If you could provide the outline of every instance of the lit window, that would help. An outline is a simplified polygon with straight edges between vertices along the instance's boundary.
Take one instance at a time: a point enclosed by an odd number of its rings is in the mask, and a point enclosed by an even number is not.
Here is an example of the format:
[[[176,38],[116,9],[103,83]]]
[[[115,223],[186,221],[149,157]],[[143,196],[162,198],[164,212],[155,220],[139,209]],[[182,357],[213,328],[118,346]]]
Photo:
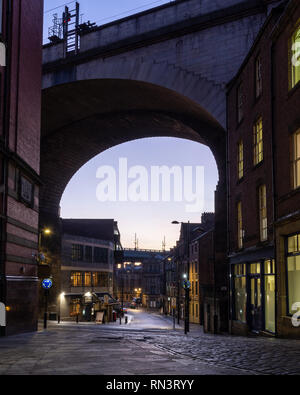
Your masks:
[[[243,85],[242,83],[238,86],[237,93],[237,106],[238,120],[239,124],[242,120],[244,115],[244,98],[243,89]]]
[[[288,310],[289,314],[292,314],[296,311],[293,311],[293,305],[300,301],[300,234],[289,237],[288,240],[287,262],[288,284]]]
[[[243,248],[243,229],[242,212],[242,204],[240,201],[238,204],[238,209],[237,207],[238,213],[238,248],[241,249]]]
[[[250,274],[260,274],[261,272],[261,264],[259,263],[254,263],[250,265]]]
[[[259,206],[260,226],[260,237],[261,241],[266,241],[268,237],[268,230],[267,209],[267,205],[266,186],[264,185],[259,188]]]
[[[83,277],[81,272],[76,272],[71,275],[71,286],[74,287],[82,287],[83,281]]]
[[[80,303],[80,299],[79,299],[75,298],[77,299],[72,299],[70,309],[70,317],[75,316],[80,314],[81,305]]]
[[[254,128],[254,165],[256,165],[263,161],[263,125],[262,118],[261,118],[255,123]]]
[[[294,87],[300,80],[300,27],[299,25],[293,36],[292,37],[292,42],[291,63],[291,84],[290,88],[294,88]]]
[[[300,187],[300,128],[293,136],[293,146],[292,161],[293,181],[293,185],[294,189]]]
[[[256,98],[258,98],[262,93],[262,70],[261,57],[258,57],[256,60],[255,64],[256,82]]]
[[[91,287],[92,284],[91,283],[92,276],[90,272],[86,272],[84,275],[84,286],[87,287]]]
[[[140,262],[135,262],[135,266],[141,266],[143,264]]]
[[[238,177],[239,179],[243,178],[244,174],[244,150],[243,143],[241,140],[238,145]]]

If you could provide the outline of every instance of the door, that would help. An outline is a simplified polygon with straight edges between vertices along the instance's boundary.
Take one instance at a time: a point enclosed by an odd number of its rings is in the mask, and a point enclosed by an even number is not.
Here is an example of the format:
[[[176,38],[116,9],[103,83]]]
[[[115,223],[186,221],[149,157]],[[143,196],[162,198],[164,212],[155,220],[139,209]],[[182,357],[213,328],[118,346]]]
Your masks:
[[[255,331],[259,331],[262,330],[262,304],[261,283],[261,277],[259,276],[254,276],[256,277],[251,277],[251,292],[250,313],[250,322],[251,330]]]

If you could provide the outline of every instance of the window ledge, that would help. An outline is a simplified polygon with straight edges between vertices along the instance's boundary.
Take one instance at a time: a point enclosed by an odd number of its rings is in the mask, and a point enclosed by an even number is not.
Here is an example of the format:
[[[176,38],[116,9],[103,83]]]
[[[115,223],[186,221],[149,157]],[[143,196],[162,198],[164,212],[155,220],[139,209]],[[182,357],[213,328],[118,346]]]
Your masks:
[[[260,167],[263,166],[264,162],[265,162],[263,158],[263,160],[257,164],[253,166],[252,170],[254,171]]]
[[[290,98],[295,92],[296,91],[297,91],[300,86],[300,81],[298,81],[298,82],[294,87],[289,89],[288,94],[288,98]]]
[[[244,176],[240,178],[239,178],[236,184],[239,185],[245,180],[245,176]]]

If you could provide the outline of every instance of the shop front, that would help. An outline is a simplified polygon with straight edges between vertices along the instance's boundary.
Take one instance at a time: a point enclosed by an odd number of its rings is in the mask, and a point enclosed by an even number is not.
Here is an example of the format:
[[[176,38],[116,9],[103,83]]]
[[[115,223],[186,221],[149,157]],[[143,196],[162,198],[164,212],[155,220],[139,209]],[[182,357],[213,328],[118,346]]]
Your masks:
[[[272,335],[276,334],[276,287],[275,260],[271,258],[254,262],[234,264],[231,267],[231,330],[233,334],[247,334],[251,332],[259,334],[263,333]]]

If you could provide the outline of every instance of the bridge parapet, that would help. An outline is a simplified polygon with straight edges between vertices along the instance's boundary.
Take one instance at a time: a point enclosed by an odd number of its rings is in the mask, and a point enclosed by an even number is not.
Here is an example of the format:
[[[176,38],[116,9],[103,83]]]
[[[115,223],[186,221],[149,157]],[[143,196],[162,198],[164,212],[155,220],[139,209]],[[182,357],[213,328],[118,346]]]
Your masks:
[[[150,32],[159,31],[163,34],[163,31],[173,30],[180,26],[184,29],[185,24],[193,25],[195,19],[203,17],[203,21],[210,21],[216,18],[221,18],[224,12],[224,17],[228,17],[228,10],[230,10],[229,14],[239,10],[243,12],[247,9],[258,7],[266,3],[264,0],[176,0],[169,3],[112,22],[104,25],[93,28],[82,34],[80,47],[82,52],[90,51],[96,48],[109,46],[131,38],[149,34]],[[64,54],[62,41],[54,44],[48,44],[44,46],[43,63],[50,63],[63,58]],[[175,27],[170,30],[171,26]]]

